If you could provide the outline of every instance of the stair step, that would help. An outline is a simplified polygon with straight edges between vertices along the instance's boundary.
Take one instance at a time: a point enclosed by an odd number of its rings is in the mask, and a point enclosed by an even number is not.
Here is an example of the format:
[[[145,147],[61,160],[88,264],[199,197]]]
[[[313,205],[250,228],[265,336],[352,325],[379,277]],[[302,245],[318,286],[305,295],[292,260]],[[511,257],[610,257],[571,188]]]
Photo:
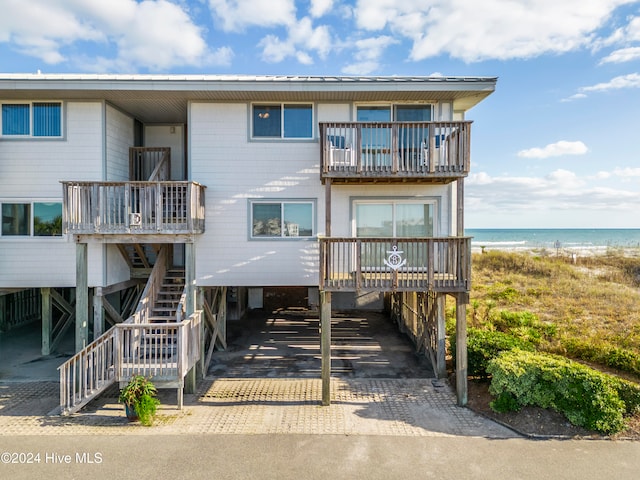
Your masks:
[[[167,307],[154,307],[150,310],[154,313],[167,312],[172,313],[176,311],[176,309],[175,308]]]

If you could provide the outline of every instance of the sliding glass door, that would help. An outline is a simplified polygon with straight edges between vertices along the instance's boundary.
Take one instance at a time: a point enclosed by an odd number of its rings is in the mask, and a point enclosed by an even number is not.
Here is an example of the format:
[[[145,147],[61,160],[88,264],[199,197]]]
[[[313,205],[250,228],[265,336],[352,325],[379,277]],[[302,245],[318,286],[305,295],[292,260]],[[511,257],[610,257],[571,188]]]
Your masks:
[[[355,218],[356,238],[422,238],[434,236],[435,217],[435,202],[396,200],[398,201],[359,201],[355,203]],[[393,241],[386,243],[373,242],[362,245],[360,253],[361,269],[384,269],[385,262],[394,246],[401,252],[407,266],[411,268],[420,268],[426,264],[426,244],[412,242]]]

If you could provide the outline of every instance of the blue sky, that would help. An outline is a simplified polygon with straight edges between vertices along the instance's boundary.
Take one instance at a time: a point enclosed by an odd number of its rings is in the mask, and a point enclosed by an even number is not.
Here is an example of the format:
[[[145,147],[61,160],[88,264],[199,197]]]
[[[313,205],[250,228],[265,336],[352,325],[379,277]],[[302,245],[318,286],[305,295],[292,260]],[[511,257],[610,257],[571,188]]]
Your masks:
[[[0,0],[0,71],[7,73],[195,73],[353,75],[470,75],[499,77],[496,92],[468,113],[467,118],[474,121],[472,133],[472,173],[465,182],[467,228],[640,228],[640,1],[618,0],[312,0],[308,1],[278,0]]]

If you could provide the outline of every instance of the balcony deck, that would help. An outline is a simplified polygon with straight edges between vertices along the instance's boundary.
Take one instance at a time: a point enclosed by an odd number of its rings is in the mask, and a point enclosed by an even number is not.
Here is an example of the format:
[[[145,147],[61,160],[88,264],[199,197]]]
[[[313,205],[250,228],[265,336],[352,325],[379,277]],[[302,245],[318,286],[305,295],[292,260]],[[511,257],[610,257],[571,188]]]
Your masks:
[[[471,278],[471,237],[447,237],[443,238],[320,238],[320,289],[327,291],[426,291],[448,293],[465,293],[469,291]]]
[[[470,133],[471,121],[459,122],[399,122],[377,123],[356,122],[332,123],[320,122],[321,154],[321,179],[323,183],[329,178],[333,182],[357,182],[370,181],[447,183],[468,175],[470,164]]]
[[[140,235],[153,236],[155,243],[173,242],[178,235],[185,236],[204,233],[204,186],[195,182],[181,181],[125,182],[70,182],[63,182],[63,232],[71,235],[99,238],[101,242],[117,241],[125,243],[127,237],[134,241],[140,241]]]

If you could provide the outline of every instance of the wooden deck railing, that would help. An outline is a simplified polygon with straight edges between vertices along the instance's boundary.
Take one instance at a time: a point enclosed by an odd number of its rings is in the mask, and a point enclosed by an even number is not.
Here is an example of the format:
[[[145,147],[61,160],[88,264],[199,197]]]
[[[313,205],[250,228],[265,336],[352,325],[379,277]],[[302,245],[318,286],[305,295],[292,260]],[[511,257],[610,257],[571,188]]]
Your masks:
[[[320,122],[321,154],[321,178],[345,179],[382,178],[421,178],[449,180],[468,175],[470,167],[470,134],[471,122],[462,121],[458,122],[404,122],[370,123],[364,122],[328,123]]]
[[[77,411],[115,382],[126,383],[134,375],[141,375],[151,377],[155,383],[161,386],[181,388],[186,374],[201,357],[201,333],[202,311],[198,311],[179,323],[134,323],[131,318],[125,322],[115,326],[59,367],[60,375],[60,409],[62,414],[69,414]],[[179,395],[179,407],[183,404]]]
[[[129,180],[157,181],[165,181],[170,179],[170,158],[171,148],[167,147],[130,147],[129,152]]]
[[[471,269],[471,237],[446,237],[444,238],[320,238],[320,288],[327,291],[401,291],[466,292],[470,289]]]
[[[202,319],[202,311],[198,311],[185,320],[179,323],[121,324],[117,325],[116,357],[118,361],[116,367],[116,375],[121,383],[127,382],[133,375],[141,375],[153,378],[155,382],[181,382],[188,371],[200,359],[200,326]]]
[[[204,187],[196,182],[180,181],[134,182],[80,182],[64,181],[63,186],[63,232],[70,234],[187,234],[204,232]]]

